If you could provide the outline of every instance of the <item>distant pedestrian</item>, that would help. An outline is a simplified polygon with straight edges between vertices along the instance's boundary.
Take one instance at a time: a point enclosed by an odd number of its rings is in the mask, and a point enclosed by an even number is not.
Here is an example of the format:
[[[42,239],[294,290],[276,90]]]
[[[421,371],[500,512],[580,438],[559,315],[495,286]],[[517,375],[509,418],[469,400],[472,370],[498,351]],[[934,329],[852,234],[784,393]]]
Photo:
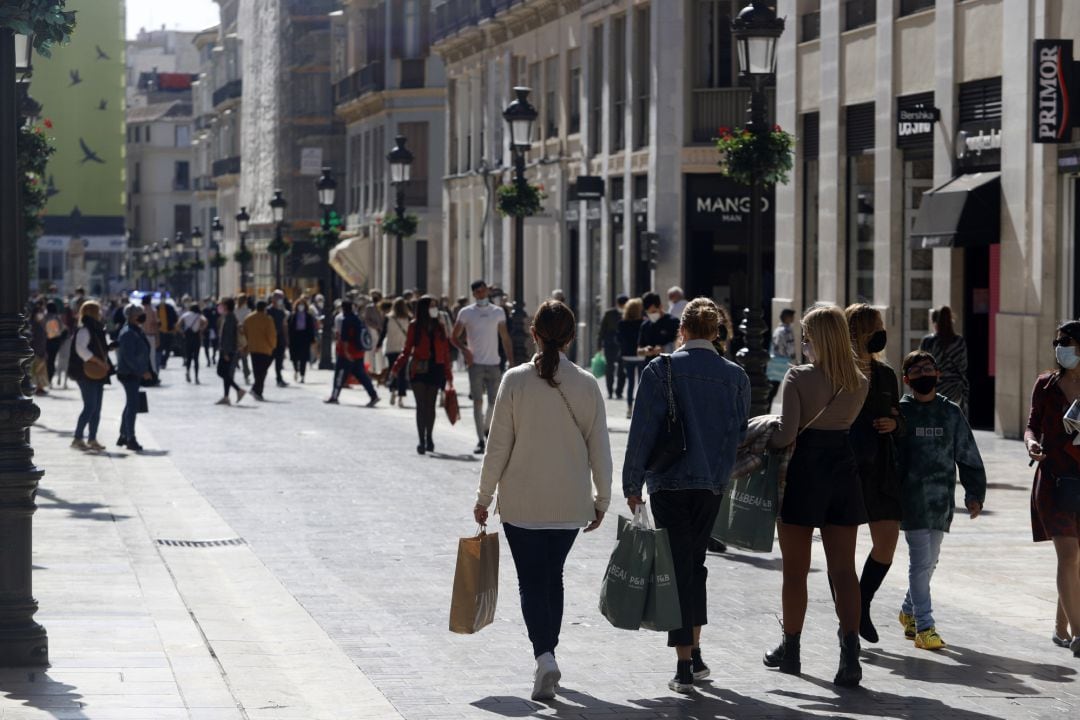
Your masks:
[[[682,314],[688,303],[681,287],[677,286],[672,286],[668,291],[667,295],[669,303],[668,314],[677,320],[681,319]]]
[[[152,373],[156,375],[159,370],[160,356],[159,352],[160,342],[160,325],[157,310],[153,307],[151,294],[147,293],[142,296],[141,305],[145,318],[141,327],[151,348]]]
[[[47,338],[45,326],[45,305],[43,300],[39,298],[34,303],[30,313],[31,345],[34,356],[31,367],[31,379],[35,387],[35,396],[47,395],[50,383],[47,369],[48,359]]]
[[[254,311],[255,307],[253,298],[244,293],[239,293],[236,297],[236,304],[235,313],[238,325],[238,343],[239,365],[242,369],[245,384],[250,384],[250,374],[249,355],[244,325],[246,318]]]
[[[179,315],[172,301],[165,297],[163,293],[156,310],[159,334],[158,353],[159,357],[158,364],[159,369],[165,369],[170,356],[174,351],[177,338],[177,326]]]
[[[208,368],[216,365],[219,348],[219,336],[218,332],[219,322],[219,303],[212,298],[206,297],[203,303],[203,314],[206,319],[206,329],[203,335],[203,346]]]
[[[488,298],[489,288],[483,280],[477,280],[470,285],[475,302],[461,310],[454,326],[451,341],[462,351],[468,371],[474,419],[478,440],[474,453],[480,454],[484,452],[486,439],[490,426],[495,401],[502,375],[500,368],[499,345],[501,340],[509,364],[513,366],[513,351],[508,331],[505,311],[500,307],[493,306]],[[488,401],[487,412],[484,408],[485,393]],[[466,343],[460,343],[463,335]]]
[[[288,385],[283,376],[284,364],[286,349],[289,345],[288,328],[289,311],[285,308],[285,297],[283,291],[275,290],[271,297],[271,303],[267,309],[268,316],[273,320],[276,334],[276,344],[272,353],[276,377],[277,387],[284,387]]]
[[[941,376],[938,387],[938,392],[956,403],[967,417],[969,413],[968,351],[964,338],[955,332],[951,307],[944,306],[932,311],[931,316],[934,332],[924,337],[921,342],[920,349],[931,354],[936,360]]]
[[[936,388],[940,375],[933,356],[923,351],[914,351],[906,356],[903,363],[904,381],[913,391],[901,399],[900,406],[909,432],[899,440],[903,515],[902,527],[908,547],[909,562],[908,589],[899,616],[906,638],[913,639],[916,649],[936,650],[947,646],[937,630],[932,608],[930,582],[936,568],[943,538],[950,528],[954,511],[957,473],[965,491],[964,504],[972,520],[978,517],[985,501],[987,482],[984,466],[970,427],[959,406],[944,396],[937,395]],[[1071,567],[1076,578],[1076,564]]]
[[[192,370],[194,370],[195,383],[200,384],[199,376],[200,354],[203,336],[207,329],[207,321],[198,304],[194,303],[190,305],[188,309],[179,319],[178,326],[183,338],[183,353],[186,381],[190,383]]]
[[[633,298],[628,300],[624,308],[622,318],[617,325],[617,333],[621,356],[621,366],[626,379],[626,396],[627,404],[626,419],[631,418],[634,404],[636,383],[645,364],[646,360],[638,354],[638,341],[640,334],[640,329],[644,321],[643,312],[643,304],[641,298]]]
[[[643,372],[623,466],[623,491],[632,513],[643,503],[642,488],[647,484],[655,525],[668,530],[683,627],[668,632],[667,644],[677,652],[676,672],[668,687],[680,693],[690,693],[696,680],[704,679],[711,673],[701,654],[701,629],[708,621],[706,549],[720,508],[721,497],[735,464],[737,448],[746,435],[750,403],[750,382],[741,367],[721,357],[714,346],[720,327],[720,310],[712,300],[699,298],[689,303],[682,313],[681,344],[674,354],[650,362]],[[669,468],[659,472],[648,468],[649,456],[668,420],[671,396],[685,432],[685,454]]]
[[[502,379],[477,493],[473,518],[485,526],[494,497],[516,568],[522,612],[536,661],[532,694],[534,700],[554,700],[561,673],[555,657],[561,629],[564,601],[563,574],[565,562],[580,529],[589,532],[599,527],[609,506],[612,464],[603,397],[594,377],[568,360],[564,352],[575,336],[576,320],[566,305],[549,299],[540,306],[533,321],[532,334],[539,350],[533,361],[510,369]]]
[[[267,303],[263,301],[258,301],[254,312],[245,319],[243,329],[251,359],[254,381],[251,391],[256,400],[264,401],[265,380],[269,369],[274,359],[273,355],[278,344],[277,332],[274,320],[267,314]]]
[[[673,350],[679,327],[679,320],[670,314],[662,312],[660,296],[656,293],[648,292],[642,298],[643,308],[645,315],[645,319],[641,326],[638,341],[638,355],[649,360],[663,353],[669,353]]]
[[[787,370],[794,364],[796,355],[795,338],[792,326],[795,316],[795,310],[786,308],[781,311],[779,321],[772,334],[770,345],[770,362],[768,368],[768,377],[771,386],[768,401],[770,407],[778,392],[780,385]]]
[[[80,325],[74,337],[69,366],[69,375],[78,385],[84,406],[77,420],[72,447],[97,452],[102,451],[106,448],[98,442],[97,435],[102,407],[104,388],[114,370],[108,354],[108,341],[102,321],[102,308],[96,301],[85,301],[79,309]],[[91,377],[86,370],[92,366],[97,372],[97,377]],[[84,430],[88,431],[87,438],[83,439]]]
[[[341,303],[341,322],[335,347],[336,359],[332,392],[326,403],[338,404],[339,396],[348,376],[355,377],[369,394],[369,401],[366,406],[373,407],[379,402],[379,397],[365,367],[365,348],[363,342],[363,334],[367,331],[364,323],[355,313],[352,301],[346,300]]]
[[[138,442],[135,435],[136,417],[139,407],[140,390],[142,381],[153,378],[151,360],[153,354],[150,343],[141,328],[148,316],[144,306],[130,305],[125,310],[126,323],[118,338],[116,375],[125,391],[125,403],[121,421],[120,434],[117,445],[138,453],[144,449]]]
[[[316,318],[309,308],[305,298],[301,298],[294,305],[293,310],[288,319],[288,331],[289,353],[294,370],[294,381],[305,382],[307,367],[311,360],[311,348],[316,336]]]
[[[566,304],[566,297],[565,292],[561,289],[554,289],[551,294],[551,299]]]
[[[68,331],[59,312],[59,308],[55,303],[50,301],[45,306],[46,311],[43,322],[46,338],[47,373],[51,385],[56,375],[56,360],[63,342],[68,335]]]
[[[418,301],[416,318],[409,324],[405,345],[390,371],[391,376],[405,372],[407,367],[416,402],[416,421],[419,440],[416,451],[421,455],[434,450],[433,433],[438,395],[443,388],[453,386],[449,339],[434,297],[425,294]]]
[[[218,332],[220,340],[219,345],[218,374],[223,380],[224,392],[223,397],[216,403],[220,405],[230,405],[229,394],[230,389],[234,389],[236,393],[236,401],[240,402],[247,393],[236,384],[234,377],[239,358],[240,338],[240,329],[235,312],[236,306],[233,298],[226,298],[222,303],[222,311],[219,315],[219,325]]]
[[[383,371],[386,360],[381,349],[381,334],[383,330],[385,317],[379,309],[383,299],[382,291],[373,288],[369,293],[369,300],[363,309],[360,315],[371,336],[374,350],[368,357],[372,373],[378,376]]]
[[[394,300],[388,314],[384,319],[383,331],[380,338],[388,366],[387,386],[390,392],[390,404],[403,406],[409,385],[408,368],[404,366],[395,371],[396,361],[405,349],[411,317],[404,299],[399,297]]]
[[[765,655],[764,664],[789,674],[801,674],[801,635],[807,607],[807,578],[810,568],[812,540],[815,528],[820,529],[840,627],[840,661],[834,683],[840,686],[857,686],[861,680],[859,631],[861,610],[858,576],[854,567],[858,526],[867,521],[857,464],[848,433],[865,402],[869,383],[859,370],[852,349],[847,320],[839,307],[822,305],[812,309],[803,317],[803,354],[811,364],[790,368],[781,387],[781,421],[768,442],[773,449],[796,447],[788,468],[778,524],[779,541],[783,562],[782,598],[783,616],[783,642]]]
[[[602,318],[598,335],[598,347],[602,350],[605,360],[605,381],[608,399],[612,399],[613,395],[618,399],[622,399],[626,378],[625,369],[622,363],[622,353],[618,331],[618,326],[629,298],[624,294],[619,294],[615,306],[606,310]]]
[[[1060,611],[1056,623],[1054,642],[1058,645],[1070,645],[1074,655],[1080,657],[1080,514],[1065,506],[1057,490],[1059,479],[1072,479],[1075,493],[1076,478],[1080,476],[1080,446],[1075,445],[1077,434],[1067,431],[1063,423],[1064,415],[1080,397],[1080,321],[1070,321],[1058,326],[1053,343],[1056,369],[1039,376],[1034,384],[1029,418],[1024,438],[1029,457],[1038,463],[1031,494],[1031,523],[1034,542],[1052,541],[1057,559],[1056,579]]]

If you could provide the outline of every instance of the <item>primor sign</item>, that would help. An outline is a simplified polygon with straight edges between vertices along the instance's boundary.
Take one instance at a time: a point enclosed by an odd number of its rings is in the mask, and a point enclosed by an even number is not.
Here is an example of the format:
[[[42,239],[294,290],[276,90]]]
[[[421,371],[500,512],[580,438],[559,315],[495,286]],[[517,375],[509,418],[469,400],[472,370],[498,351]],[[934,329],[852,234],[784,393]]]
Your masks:
[[[1073,72],[1073,41],[1065,39],[1043,39],[1033,41],[1033,143],[1069,143],[1072,126],[1070,90]]]

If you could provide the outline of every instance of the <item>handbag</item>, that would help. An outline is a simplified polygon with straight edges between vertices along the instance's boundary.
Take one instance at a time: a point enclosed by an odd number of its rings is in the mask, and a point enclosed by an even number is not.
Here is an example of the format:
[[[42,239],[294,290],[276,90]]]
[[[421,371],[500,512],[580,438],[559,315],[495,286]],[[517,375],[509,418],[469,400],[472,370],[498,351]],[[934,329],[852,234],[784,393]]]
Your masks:
[[[782,382],[787,372],[791,365],[791,360],[785,356],[775,355],[771,355],[766,370],[767,379],[771,382]]]
[[[100,381],[106,379],[109,375],[109,364],[96,355],[95,355],[83,363],[83,373],[87,379],[94,381]]]
[[[668,411],[665,418],[665,424],[661,429],[646,463],[646,470],[655,473],[662,473],[668,470],[682,459],[686,452],[687,446],[684,426],[679,416],[674,394],[673,378],[670,354],[661,354],[666,369],[667,381],[667,399]]]
[[[460,410],[456,390],[449,388],[445,392],[445,398],[444,405],[447,416],[452,425],[456,423],[460,418]]]
[[[142,414],[148,413],[149,410],[148,405],[148,397],[146,391],[139,391],[138,406],[137,413]]]
[[[1054,510],[1058,512],[1073,513],[1080,513],[1080,477],[1072,476],[1055,476],[1053,492]]]
[[[449,621],[450,632],[465,634],[472,634],[493,622],[498,598],[499,542],[497,533],[488,534],[483,527],[475,537],[459,539]]]

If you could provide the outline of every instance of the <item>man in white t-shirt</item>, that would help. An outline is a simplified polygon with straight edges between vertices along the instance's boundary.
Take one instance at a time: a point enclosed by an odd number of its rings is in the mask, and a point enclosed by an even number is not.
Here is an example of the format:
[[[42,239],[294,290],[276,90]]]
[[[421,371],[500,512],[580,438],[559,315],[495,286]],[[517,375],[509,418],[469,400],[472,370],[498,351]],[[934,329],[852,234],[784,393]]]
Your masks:
[[[669,289],[667,294],[669,302],[668,314],[677,319],[681,319],[684,310],[688,303],[681,287],[674,286]]]
[[[478,436],[478,443],[474,452],[481,455],[485,449],[487,431],[490,426],[494,404],[501,380],[499,345],[501,340],[509,367],[514,365],[512,347],[504,309],[491,304],[488,298],[488,287],[482,279],[472,283],[471,287],[475,302],[460,311],[453,329],[452,342],[463,354],[468,370],[474,419]],[[483,400],[486,391],[488,403],[485,413]],[[464,334],[465,344],[460,341]]]

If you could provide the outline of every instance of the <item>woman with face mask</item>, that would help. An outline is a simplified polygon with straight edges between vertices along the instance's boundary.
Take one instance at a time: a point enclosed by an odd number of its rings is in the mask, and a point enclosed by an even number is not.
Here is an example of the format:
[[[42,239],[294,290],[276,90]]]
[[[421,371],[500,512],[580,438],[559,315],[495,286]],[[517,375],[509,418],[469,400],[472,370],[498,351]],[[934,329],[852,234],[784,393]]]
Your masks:
[[[306,296],[302,296],[294,306],[294,310],[288,318],[288,338],[290,359],[294,368],[294,380],[303,384],[305,380],[307,367],[311,360],[311,348],[315,338],[316,320],[314,315],[308,307]]]
[[[440,320],[436,298],[425,294],[417,303],[415,319],[409,322],[405,345],[390,371],[392,377],[407,367],[416,402],[416,421],[419,440],[417,451],[420,455],[434,451],[433,432],[439,391],[445,388],[453,389],[453,378],[450,357],[450,343],[443,324]]]
[[[879,359],[888,342],[880,311],[867,304],[851,304],[845,311],[852,344],[857,356],[860,371],[869,379],[868,395],[851,429],[850,440],[857,460],[873,546],[864,564],[860,580],[861,612],[860,636],[868,642],[875,643],[880,640],[870,617],[870,606],[876,592],[890,569],[899,535],[902,507],[894,438],[904,435],[904,427],[899,408],[900,393],[896,373]]]
[[[1032,461],[1039,463],[1035,476],[1031,500],[1032,529],[1034,542],[1052,540],[1057,556],[1057,587],[1060,606],[1053,641],[1056,645],[1070,647],[1074,655],[1080,658],[1080,514],[1066,505],[1068,497],[1057,489],[1059,482],[1066,487],[1080,484],[1080,445],[1074,444],[1078,435],[1065,429],[1063,417],[1080,397],[1080,321],[1069,321],[1058,327],[1053,343],[1057,368],[1039,376],[1033,389],[1030,416],[1025,434],[1025,444]]]

